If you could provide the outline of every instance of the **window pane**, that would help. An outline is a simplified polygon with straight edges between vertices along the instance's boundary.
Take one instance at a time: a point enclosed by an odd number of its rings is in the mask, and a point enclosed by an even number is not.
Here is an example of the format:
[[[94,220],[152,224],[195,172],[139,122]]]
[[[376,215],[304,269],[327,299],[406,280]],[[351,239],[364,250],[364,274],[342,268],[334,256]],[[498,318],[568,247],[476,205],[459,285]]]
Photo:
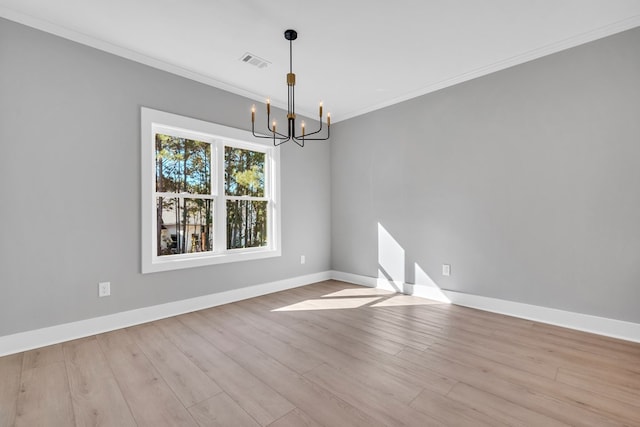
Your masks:
[[[211,194],[211,147],[209,143],[161,134],[156,134],[155,141],[156,176],[156,191],[163,192],[202,194]]]
[[[157,240],[157,256],[209,251],[213,251],[213,199],[202,199],[170,198],[156,197],[156,206],[158,219]]]
[[[267,201],[234,200],[227,200],[227,249],[267,246]]]
[[[265,153],[232,147],[225,147],[225,194],[233,196],[243,196],[264,197],[264,183]]]

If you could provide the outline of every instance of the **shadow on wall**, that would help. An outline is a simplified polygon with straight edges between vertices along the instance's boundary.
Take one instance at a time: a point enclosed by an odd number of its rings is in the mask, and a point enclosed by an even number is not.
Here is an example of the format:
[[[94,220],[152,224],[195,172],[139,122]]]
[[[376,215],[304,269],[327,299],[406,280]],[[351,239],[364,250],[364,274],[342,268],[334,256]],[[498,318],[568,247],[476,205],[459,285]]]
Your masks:
[[[377,288],[385,289],[397,292],[429,298],[438,301],[450,303],[449,299],[440,288],[421,267],[417,262],[413,264],[414,269],[415,283],[411,284],[406,282],[405,260],[406,258],[404,249],[385,228],[382,224],[378,223],[378,269]]]

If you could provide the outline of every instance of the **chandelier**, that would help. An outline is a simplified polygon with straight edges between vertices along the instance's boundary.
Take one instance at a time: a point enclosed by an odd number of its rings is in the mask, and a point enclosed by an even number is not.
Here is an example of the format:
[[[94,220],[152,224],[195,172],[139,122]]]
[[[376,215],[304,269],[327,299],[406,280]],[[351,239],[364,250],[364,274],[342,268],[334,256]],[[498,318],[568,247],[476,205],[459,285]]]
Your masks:
[[[273,139],[274,146],[278,146],[288,141],[292,141],[303,148],[305,141],[314,140],[328,140],[330,135],[330,113],[327,114],[327,130],[326,137],[309,137],[321,133],[323,122],[323,106],[321,101],[319,105],[319,129],[313,132],[306,133],[304,120],[301,124],[301,131],[300,135],[296,135],[296,129],[295,122],[296,118],[295,109],[295,75],[292,70],[292,42],[297,39],[297,31],[289,29],[284,32],[285,39],[289,41],[290,45],[290,69],[286,79],[288,88],[287,123],[287,133],[284,134],[277,131],[276,121],[270,121],[271,106],[269,98],[266,102],[267,118],[267,127],[268,133],[272,136],[260,135],[256,135],[255,130],[255,105],[252,106],[251,116],[252,132],[254,137],[261,138]]]

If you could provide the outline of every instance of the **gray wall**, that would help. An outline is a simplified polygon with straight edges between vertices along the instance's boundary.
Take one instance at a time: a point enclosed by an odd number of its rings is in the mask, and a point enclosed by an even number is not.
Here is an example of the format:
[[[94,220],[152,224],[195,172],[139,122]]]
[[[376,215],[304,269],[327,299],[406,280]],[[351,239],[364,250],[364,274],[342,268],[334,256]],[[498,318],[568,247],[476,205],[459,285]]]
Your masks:
[[[253,101],[10,22],[0,18],[0,228],[0,336],[8,334],[327,270],[330,266],[330,145],[311,144],[303,150],[292,144],[281,147],[283,255],[279,258],[144,275],[140,275],[140,105],[247,130]],[[97,282],[112,281],[112,297],[97,299]],[[306,255],[306,265],[299,264],[301,254]]]
[[[440,288],[640,323],[640,32],[638,28],[336,124],[332,146],[332,266],[335,270],[378,277],[378,224],[382,225],[403,251],[405,281],[414,283],[417,264]],[[441,264],[452,264],[452,276],[442,277]]]

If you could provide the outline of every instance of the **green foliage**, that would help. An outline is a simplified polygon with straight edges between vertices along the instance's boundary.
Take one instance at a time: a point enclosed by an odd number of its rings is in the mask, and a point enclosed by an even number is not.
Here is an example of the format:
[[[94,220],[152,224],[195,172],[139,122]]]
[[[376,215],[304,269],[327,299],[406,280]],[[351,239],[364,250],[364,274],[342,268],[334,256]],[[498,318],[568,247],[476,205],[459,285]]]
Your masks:
[[[156,133],[156,191],[167,193],[182,193],[211,195],[211,148],[210,143]],[[169,198],[158,197],[157,204],[158,241],[157,254],[161,255],[212,250],[212,219],[212,199],[193,199],[173,197]],[[168,235],[165,219],[170,227],[174,228],[173,233],[174,238]]]
[[[213,214],[213,198],[202,199],[185,197],[183,194],[211,195],[211,147],[209,143],[163,134],[156,134],[156,190],[160,193],[169,193],[169,196],[157,196],[158,255],[164,255],[212,250]],[[268,203],[263,200],[246,200],[233,199],[227,200],[226,207],[227,249],[265,246],[267,242]],[[261,198],[265,197],[265,153],[256,151],[226,146],[224,152],[225,195],[235,197],[250,197]]]
[[[231,147],[225,147],[225,191],[227,195],[240,196],[247,195],[245,196],[264,197],[265,153]]]
[[[267,242],[267,202],[254,200],[228,200],[226,205],[227,211],[227,249],[265,246]],[[229,196],[242,196],[265,197],[265,153],[232,147],[225,147],[225,194]]]
[[[211,194],[211,149],[209,143],[160,134],[156,134],[156,191],[178,193],[186,192],[194,194]]]

